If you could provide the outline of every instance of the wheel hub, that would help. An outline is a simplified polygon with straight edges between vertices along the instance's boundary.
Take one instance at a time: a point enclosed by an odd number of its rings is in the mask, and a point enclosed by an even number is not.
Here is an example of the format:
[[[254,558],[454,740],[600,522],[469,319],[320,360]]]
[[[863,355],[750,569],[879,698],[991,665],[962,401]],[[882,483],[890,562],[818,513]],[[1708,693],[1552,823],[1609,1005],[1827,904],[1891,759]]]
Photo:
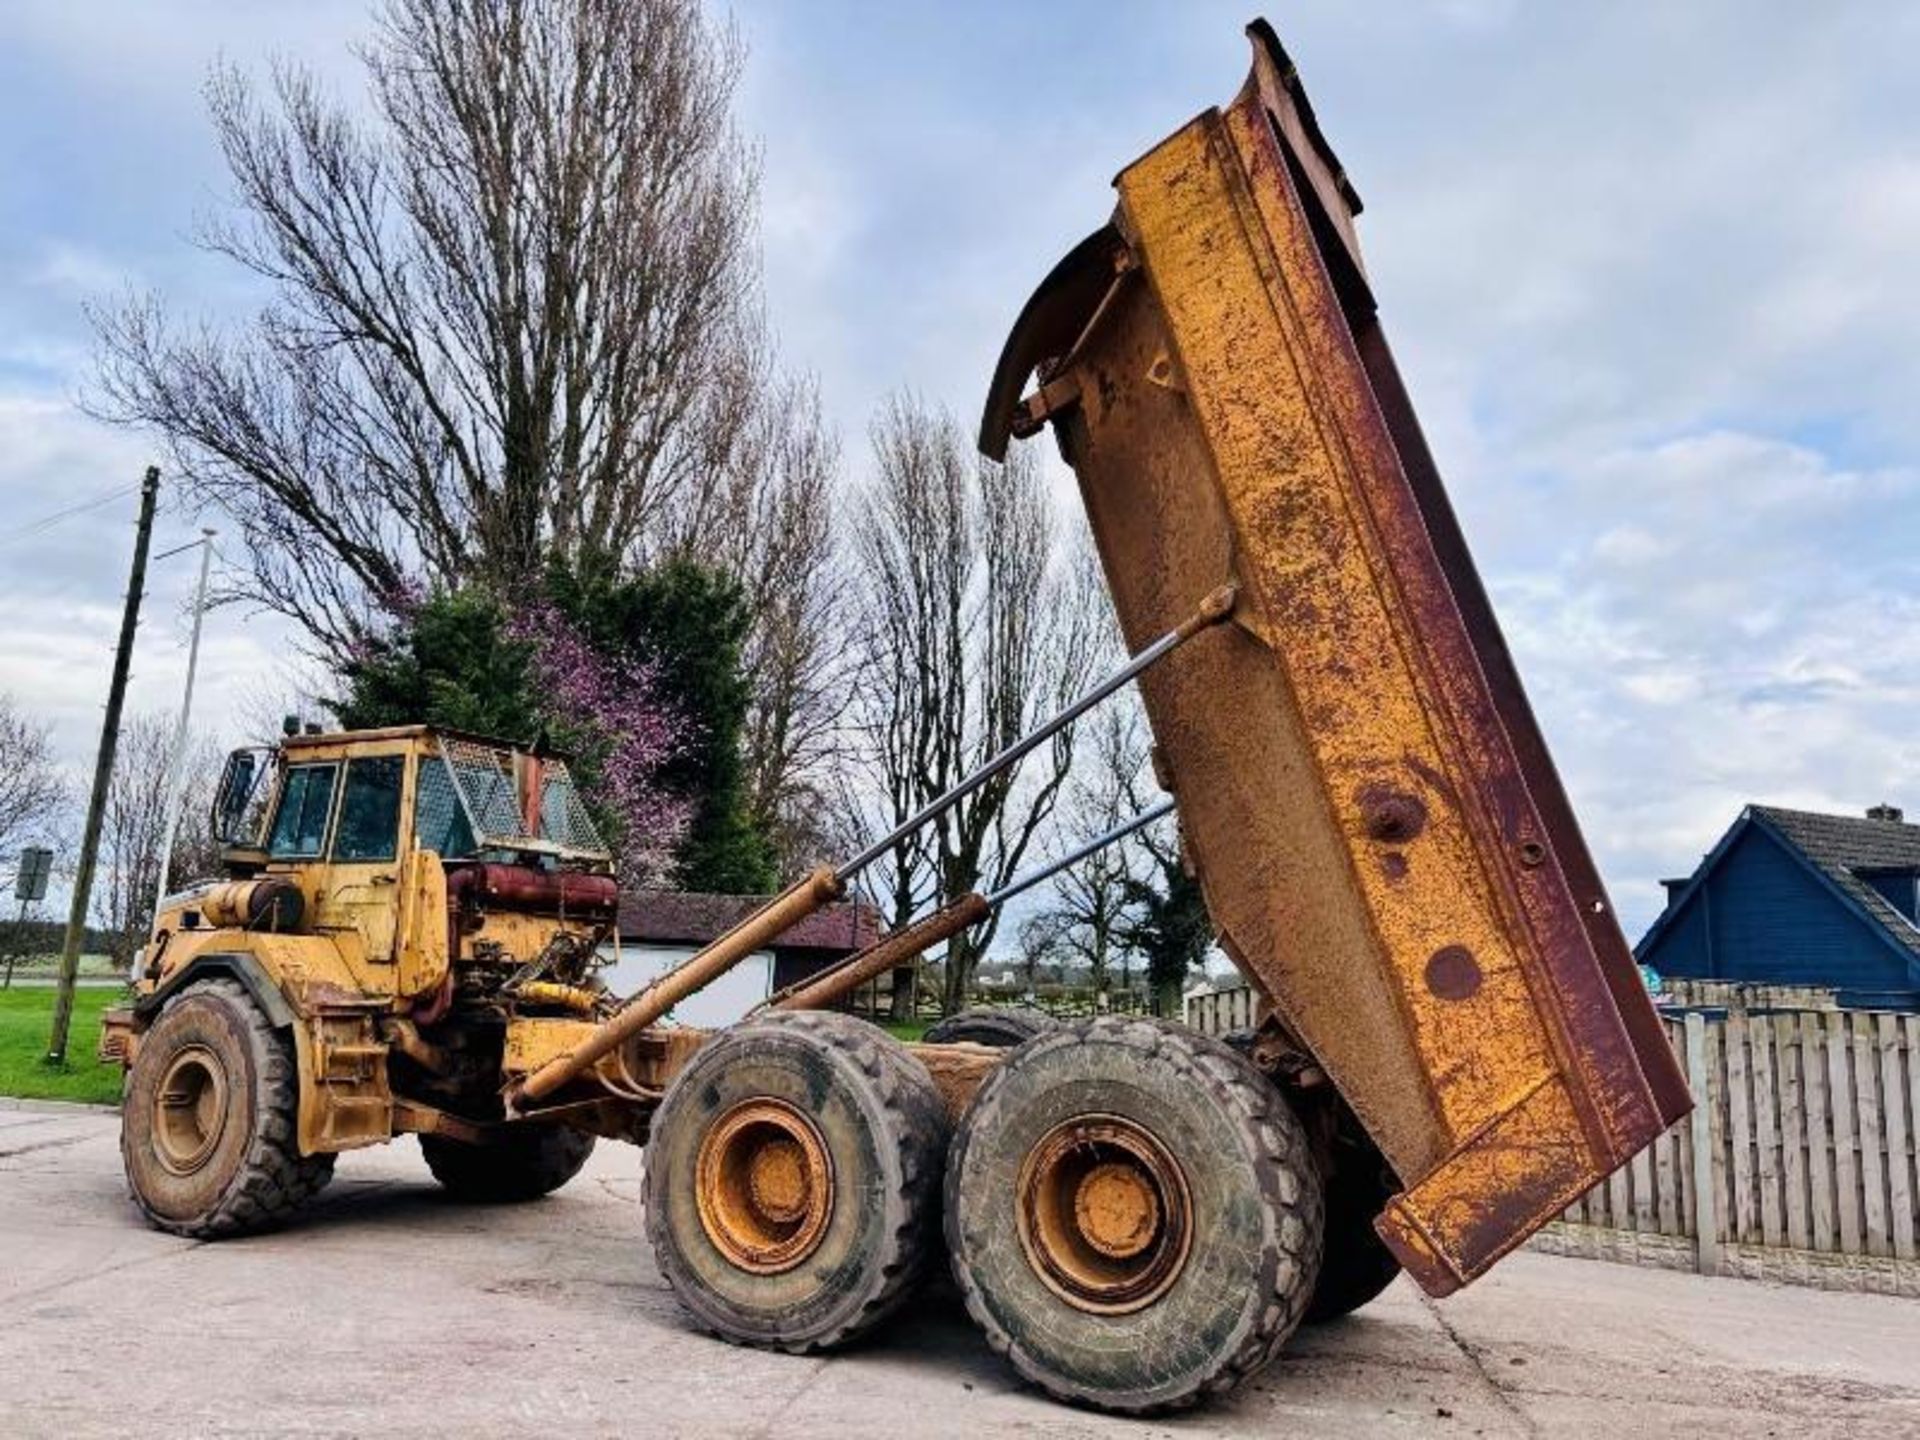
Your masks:
[[[1016,1199],[1019,1237],[1030,1266],[1053,1291],[1078,1309],[1101,1314],[1125,1314],[1147,1307],[1166,1292],[1183,1271],[1191,1241],[1191,1202],[1185,1175],[1164,1145],[1139,1123],[1114,1115],[1077,1116],[1051,1129],[1028,1153],[1018,1178]]]
[[[833,1210],[831,1158],[813,1121],[784,1101],[760,1097],[735,1106],[720,1117],[702,1139],[697,1156],[695,1184],[698,1215],[708,1238],[731,1264],[753,1273],[778,1274],[800,1264],[822,1241]]]
[[[188,1176],[200,1169],[217,1148],[226,1126],[228,1090],[225,1068],[210,1048],[199,1044],[183,1047],[170,1061],[156,1092],[153,1132],[155,1154],[164,1168],[176,1176]]]

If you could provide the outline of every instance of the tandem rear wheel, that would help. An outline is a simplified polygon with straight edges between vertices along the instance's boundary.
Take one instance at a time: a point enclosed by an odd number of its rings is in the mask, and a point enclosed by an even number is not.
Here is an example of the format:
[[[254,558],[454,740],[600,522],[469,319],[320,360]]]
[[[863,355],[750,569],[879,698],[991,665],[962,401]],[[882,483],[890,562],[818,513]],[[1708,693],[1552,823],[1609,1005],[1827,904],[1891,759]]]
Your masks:
[[[1017,1049],[985,1080],[957,1127],[945,1183],[946,1234],[955,1274],[972,1318],[1021,1375],[1061,1400],[1126,1414],[1160,1413],[1229,1391],[1269,1362],[1301,1321],[1314,1290],[1322,1249],[1322,1188],[1304,1131],[1285,1099],[1249,1062],[1218,1042],[1167,1022],[1108,1017],[1044,1034]]]
[[[750,1021],[709,1040],[674,1080],[654,1120],[646,1161],[646,1225],[661,1271],[699,1325],[733,1342],[804,1353],[827,1349],[868,1331],[896,1310],[944,1244],[970,1316],[1021,1375],[1062,1400],[1126,1414],[1165,1412],[1229,1391],[1268,1363],[1303,1318],[1314,1295],[1323,1244],[1323,1186],[1304,1131],[1283,1094],[1245,1059],[1218,1042],[1166,1022],[1113,1018],[1045,1030],[1014,1049],[987,1075],[946,1145],[945,1114],[926,1068],[882,1031],[846,1016],[800,1011]]]
[[[897,1041],[865,1022],[831,1012],[790,1012],[747,1021],[709,1040],[675,1078],[654,1118],[646,1151],[646,1226],[658,1265],[684,1307],[702,1327],[732,1342],[799,1353],[822,1351],[856,1338],[887,1317],[908,1297],[936,1248],[941,1168],[948,1138],[945,1114],[929,1074]]]

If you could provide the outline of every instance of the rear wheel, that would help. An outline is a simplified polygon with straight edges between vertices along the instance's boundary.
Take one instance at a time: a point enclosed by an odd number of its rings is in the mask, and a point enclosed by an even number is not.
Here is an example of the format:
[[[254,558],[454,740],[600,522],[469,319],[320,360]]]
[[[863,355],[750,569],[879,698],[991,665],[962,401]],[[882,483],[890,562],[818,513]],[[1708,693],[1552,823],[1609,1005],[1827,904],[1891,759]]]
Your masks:
[[[171,1000],[141,1040],[124,1093],[121,1136],[123,1161],[132,1196],[153,1225],[171,1233],[198,1238],[221,1238],[267,1229],[284,1222],[328,1183],[334,1166],[333,1154],[301,1156],[297,1144],[298,1069],[290,1036],[275,1030],[238,981],[222,978],[195,983]]]
[[[928,1029],[923,1039],[927,1044],[974,1043],[997,1048],[1011,1048],[1059,1026],[1059,1022],[1045,1012],[1033,1007],[1021,1005],[1001,1007],[977,1006],[964,1009],[942,1019]]]
[[[1331,1322],[1365,1306],[1385,1291],[1402,1269],[1372,1224],[1399,1187],[1382,1155],[1343,1103],[1333,1123],[1333,1138],[1321,1169],[1328,1173],[1323,1189],[1325,1236],[1319,1275],[1302,1323],[1317,1324]],[[1222,1043],[1252,1061],[1257,1037],[1255,1029],[1238,1029],[1221,1035]]]
[[[523,1123],[507,1127],[478,1145],[429,1133],[419,1136],[422,1153],[435,1179],[457,1200],[474,1203],[522,1203],[540,1198],[562,1187],[581,1171],[594,1149],[595,1136],[561,1126]]]
[[[832,1012],[789,1012],[744,1022],[710,1040],[677,1075],[653,1121],[646,1153],[646,1225],[660,1269],[695,1322],[728,1341],[796,1352],[822,1351],[855,1338],[897,1308],[925,1267],[937,1229],[941,1169],[948,1135],[945,1114],[929,1074],[900,1044],[867,1023]]]
[[[1332,1172],[1325,1189],[1326,1241],[1319,1278],[1305,1316],[1306,1323],[1319,1324],[1338,1319],[1366,1305],[1387,1290],[1402,1268],[1372,1225],[1398,1186],[1376,1147],[1351,1123],[1335,1141]]]
[[[1021,1374],[1060,1399],[1131,1414],[1173,1409],[1227,1391],[1268,1362],[1299,1322],[1313,1287],[1321,1245],[1320,1185],[1303,1131],[1284,1098],[1249,1064],[1220,1044],[1167,1022],[1110,1018],[1068,1027],[1030,1042],[987,1078],[959,1125],[948,1167],[946,1232],[956,1275],[972,1317]]]

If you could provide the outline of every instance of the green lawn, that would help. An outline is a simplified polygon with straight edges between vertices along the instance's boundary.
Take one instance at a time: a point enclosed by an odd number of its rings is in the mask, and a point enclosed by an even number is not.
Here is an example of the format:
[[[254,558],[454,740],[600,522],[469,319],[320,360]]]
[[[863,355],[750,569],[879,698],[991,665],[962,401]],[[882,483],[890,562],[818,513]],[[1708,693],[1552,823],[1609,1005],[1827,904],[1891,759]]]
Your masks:
[[[77,991],[68,1047],[68,1064],[62,1069],[51,1069],[43,1062],[49,1039],[55,991],[50,985],[0,990],[0,1096],[118,1103],[121,1090],[121,1068],[100,1064],[96,1059],[100,1013],[121,997],[119,988],[83,988]]]
[[[897,1039],[906,1042],[917,1042],[923,1039],[926,1030],[930,1028],[930,1022],[917,1021],[897,1023],[890,1022],[882,1022],[882,1027]]]

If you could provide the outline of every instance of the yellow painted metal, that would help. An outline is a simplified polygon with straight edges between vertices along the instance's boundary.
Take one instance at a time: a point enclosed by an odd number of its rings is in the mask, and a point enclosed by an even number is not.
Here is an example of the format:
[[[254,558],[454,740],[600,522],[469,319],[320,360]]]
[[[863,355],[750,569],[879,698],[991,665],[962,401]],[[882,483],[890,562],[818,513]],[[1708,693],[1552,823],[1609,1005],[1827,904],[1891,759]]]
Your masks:
[[[374,1010],[340,1010],[299,1017],[292,1028],[300,1080],[296,1134],[302,1154],[333,1152],[381,1143],[393,1137],[393,1099],[387,1078],[386,1047],[377,1030]]]
[[[803,1262],[823,1241],[835,1207],[831,1154],[814,1121],[797,1107],[769,1096],[741,1102],[715,1120],[701,1140],[696,1159],[694,1181],[697,1214],[710,1242],[730,1264],[748,1273],[771,1276],[785,1273]]]
[[[366,861],[337,860],[321,856],[298,867],[308,884],[311,922],[316,930],[358,930],[362,952],[371,963],[385,965],[394,961],[400,924],[403,858],[410,848],[415,765],[403,765],[403,788],[398,807],[399,824],[393,853],[386,859]],[[342,767],[332,798],[336,818],[346,798],[353,766],[379,759],[404,759],[421,748],[418,740],[404,739],[377,740],[358,734],[350,744],[337,747]],[[301,763],[322,756],[334,758],[333,747],[300,756]]]
[[[584,1043],[598,1027],[594,1021],[564,1017],[541,1017],[513,1016],[507,1021],[502,1067],[505,1074],[514,1077],[526,1075],[570,1053]]]
[[[594,1014],[607,997],[602,993],[577,986],[545,981],[530,981],[520,985],[513,993],[518,1001],[529,1004],[564,1007],[588,1015]]]
[[[427,996],[440,988],[447,978],[452,958],[449,952],[448,900],[445,869],[439,856],[431,851],[415,849],[408,853],[402,873],[394,990],[402,997]]]
[[[1645,1042],[1651,1007],[1632,979],[1625,952],[1517,690],[1490,681],[1511,663],[1462,618],[1477,600],[1469,562],[1440,556],[1442,516],[1413,490],[1383,408],[1397,382],[1359,350],[1380,343],[1350,221],[1357,202],[1320,138],[1285,55],[1257,26],[1254,76],[1231,108],[1202,115],[1120,173],[1114,226],[1070,256],[1022,319],[1066,337],[1052,350],[1015,331],[1011,368],[1041,359],[1043,390],[982,432],[989,449],[1047,416],[1076,472],[1125,633],[1136,647],[1180,616],[1194,591],[1230,578],[1242,588],[1232,621],[1141,677],[1161,769],[1225,947],[1338,1087],[1406,1185],[1379,1221],[1383,1235],[1429,1292],[1442,1293],[1473,1277],[1656,1135],[1686,1104],[1667,1047]]]
[[[1133,1120],[1111,1115],[1072,1115],[1035,1141],[1014,1181],[1013,1198],[1021,1247],[1037,1277],[1070,1306],[1096,1314],[1121,1315],[1144,1309],[1165,1294],[1183,1274],[1193,1240],[1193,1203],[1186,1174],[1158,1137]]]
[[[237,961],[287,1004],[300,1076],[299,1146],[308,1154],[379,1142],[394,1136],[397,1103],[388,1078],[388,1054],[396,1042],[428,1070],[444,1048],[420,1035],[420,1028],[445,1019],[456,964],[511,966],[535,960],[561,940],[579,952],[595,945],[611,919],[604,906],[585,915],[547,914],[495,899],[468,905],[454,933],[445,866],[437,853],[416,849],[413,819],[420,764],[441,754],[442,734],[419,725],[385,730],[291,737],[282,748],[289,764],[341,764],[390,755],[404,760],[393,859],[337,862],[325,854],[276,858],[254,851],[247,862],[262,873],[192,890],[157,916],[133,995],[150,997],[202,960]],[[502,1080],[546,1066],[596,1035],[593,1022],[564,1020],[509,1020]],[[606,1057],[602,1081],[625,1098],[656,1089],[696,1036],[653,1044],[640,1038]],[[129,1065],[151,1015],[133,1008],[119,1014],[104,1041],[104,1055]],[[573,986],[534,980],[521,998],[591,1013],[598,997]],[[274,888],[301,891],[299,931],[278,928],[283,911],[265,904]],[[334,831],[347,786],[345,774],[334,787]],[[413,1103],[413,1128],[431,1110]]]

